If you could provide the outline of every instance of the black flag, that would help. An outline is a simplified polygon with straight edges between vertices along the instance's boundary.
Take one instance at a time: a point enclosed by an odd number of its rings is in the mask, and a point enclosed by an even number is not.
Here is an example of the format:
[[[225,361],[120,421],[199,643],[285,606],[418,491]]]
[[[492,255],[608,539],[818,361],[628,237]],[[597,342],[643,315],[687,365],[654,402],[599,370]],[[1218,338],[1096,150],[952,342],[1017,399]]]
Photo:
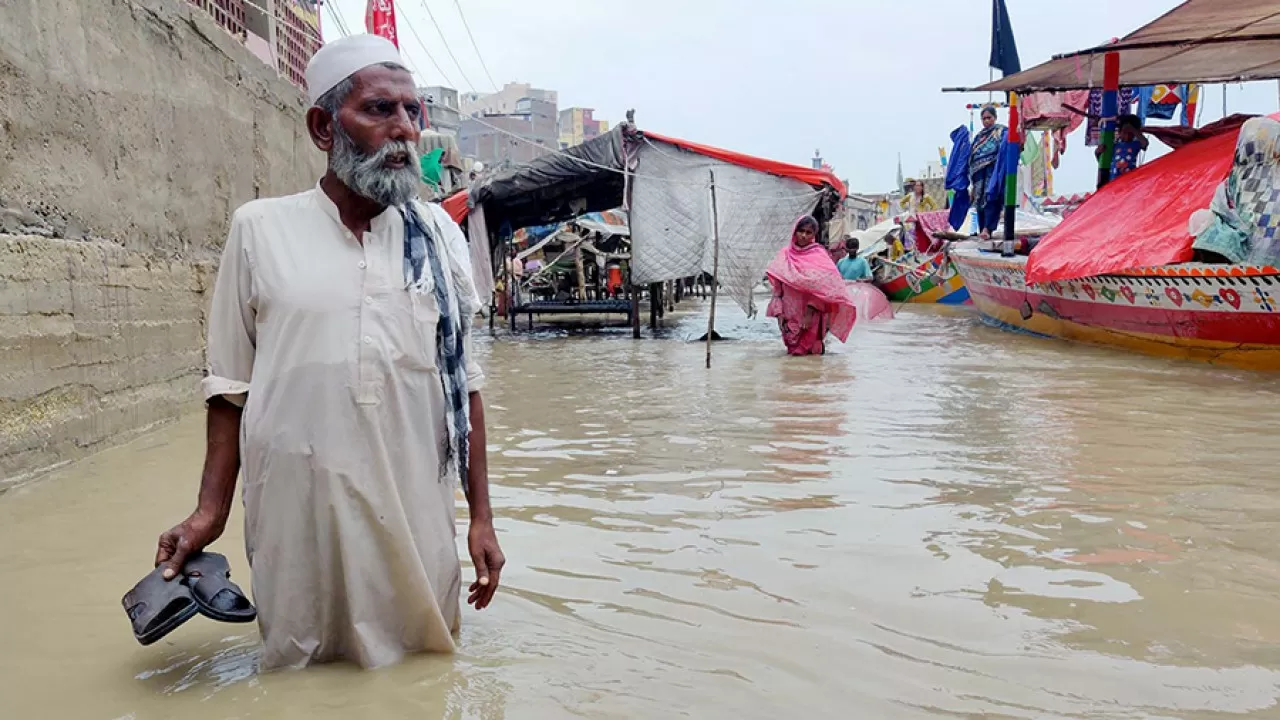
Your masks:
[[[990,67],[1000,70],[1005,77],[1020,72],[1020,64],[1012,27],[1010,22],[1005,0],[993,0],[993,19],[990,62]]]

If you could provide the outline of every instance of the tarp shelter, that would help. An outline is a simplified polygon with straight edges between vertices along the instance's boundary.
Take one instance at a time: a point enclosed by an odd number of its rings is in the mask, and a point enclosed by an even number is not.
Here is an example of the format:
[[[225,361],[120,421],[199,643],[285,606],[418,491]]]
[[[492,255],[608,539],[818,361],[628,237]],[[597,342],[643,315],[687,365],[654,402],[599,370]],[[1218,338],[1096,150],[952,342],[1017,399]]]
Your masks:
[[[889,218],[865,230],[851,232],[860,242],[859,257],[869,257],[887,250],[889,246],[889,237],[896,231],[900,231],[902,227],[896,218]]]
[[[974,91],[1057,91],[1103,87],[1103,55],[1112,51],[1120,54],[1121,84],[1128,87],[1163,84],[1240,82],[1280,78],[1280,4],[1273,0],[1188,0],[1164,15],[1116,42],[1056,57],[1051,61],[978,87]]]
[[[1103,187],[1041,240],[1028,257],[1026,277],[1029,284],[1079,278],[1125,270],[1189,261],[1192,257],[1188,220],[1194,211],[1208,207],[1218,184],[1225,178],[1232,165],[1238,132],[1229,132],[1192,143],[1116,179]]]
[[[587,213],[614,209],[622,206],[625,183],[624,169],[628,156],[636,152],[629,146],[639,142],[633,130],[623,123],[605,134],[563,151],[541,156],[528,163],[492,175],[470,189],[469,208],[484,206],[486,225],[501,234],[505,225],[511,231],[525,226],[546,225],[572,219]]]
[[[801,213],[812,212],[822,224],[837,210],[846,190],[832,172],[783,163],[641,131],[625,122],[603,136],[493,176],[444,202],[444,207],[459,222],[470,214],[469,225],[484,224],[495,237],[504,237],[520,227],[550,224],[621,207],[627,209],[632,241],[632,281],[639,284],[671,280],[711,271],[713,252],[710,201],[710,171],[715,171],[720,234],[720,280],[728,295],[745,309],[751,309],[750,293],[773,255],[787,240],[791,225]]]
[[[797,217],[812,212],[823,225],[846,195],[843,183],[829,171],[771,161],[651,133],[644,133],[631,192],[632,278],[639,285],[713,272],[716,249],[713,239],[711,177],[714,172],[716,214],[718,218],[719,256],[718,279],[728,297],[750,314],[754,312],[752,289],[760,282],[767,265],[786,242]]]

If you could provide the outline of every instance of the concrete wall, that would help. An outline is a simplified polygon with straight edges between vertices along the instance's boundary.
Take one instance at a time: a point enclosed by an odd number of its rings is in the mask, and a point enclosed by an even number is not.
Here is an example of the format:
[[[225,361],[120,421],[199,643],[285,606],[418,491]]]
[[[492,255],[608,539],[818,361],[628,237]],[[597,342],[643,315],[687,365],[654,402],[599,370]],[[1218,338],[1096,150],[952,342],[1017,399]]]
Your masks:
[[[198,10],[179,0],[0,0],[0,215],[0,488],[27,474],[75,458],[137,430],[199,407],[206,298],[231,211],[251,198],[297,192],[315,183],[323,169],[323,158],[304,133],[304,97]]]

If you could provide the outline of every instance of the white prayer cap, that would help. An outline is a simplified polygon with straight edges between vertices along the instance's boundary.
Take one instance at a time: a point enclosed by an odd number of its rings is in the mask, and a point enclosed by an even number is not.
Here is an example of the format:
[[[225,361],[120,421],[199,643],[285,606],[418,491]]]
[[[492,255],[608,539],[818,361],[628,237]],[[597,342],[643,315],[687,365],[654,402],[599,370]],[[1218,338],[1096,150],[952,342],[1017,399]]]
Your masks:
[[[385,62],[404,64],[396,47],[392,42],[380,36],[371,34],[359,34],[336,39],[323,45],[313,56],[307,66],[305,73],[309,102],[314,106],[319,98],[349,77],[362,69]]]

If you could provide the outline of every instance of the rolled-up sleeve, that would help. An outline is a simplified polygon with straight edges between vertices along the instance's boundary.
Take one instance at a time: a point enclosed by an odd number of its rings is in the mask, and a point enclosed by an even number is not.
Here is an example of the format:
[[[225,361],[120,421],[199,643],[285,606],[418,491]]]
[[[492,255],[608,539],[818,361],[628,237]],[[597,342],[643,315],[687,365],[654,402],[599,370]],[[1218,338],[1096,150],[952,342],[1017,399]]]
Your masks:
[[[486,377],[482,368],[476,360],[473,349],[472,334],[472,330],[467,330],[464,339],[464,344],[466,355],[467,388],[469,392],[478,392],[483,389],[486,381]]]
[[[224,247],[211,301],[207,342],[207,370],[201,385],[205,401],[221,395],[238,406],[243,406],[250,386],[256,346],[256,297],[248,238],[250,234],[249,221],[238,211],[233,217],[227,241]]]

